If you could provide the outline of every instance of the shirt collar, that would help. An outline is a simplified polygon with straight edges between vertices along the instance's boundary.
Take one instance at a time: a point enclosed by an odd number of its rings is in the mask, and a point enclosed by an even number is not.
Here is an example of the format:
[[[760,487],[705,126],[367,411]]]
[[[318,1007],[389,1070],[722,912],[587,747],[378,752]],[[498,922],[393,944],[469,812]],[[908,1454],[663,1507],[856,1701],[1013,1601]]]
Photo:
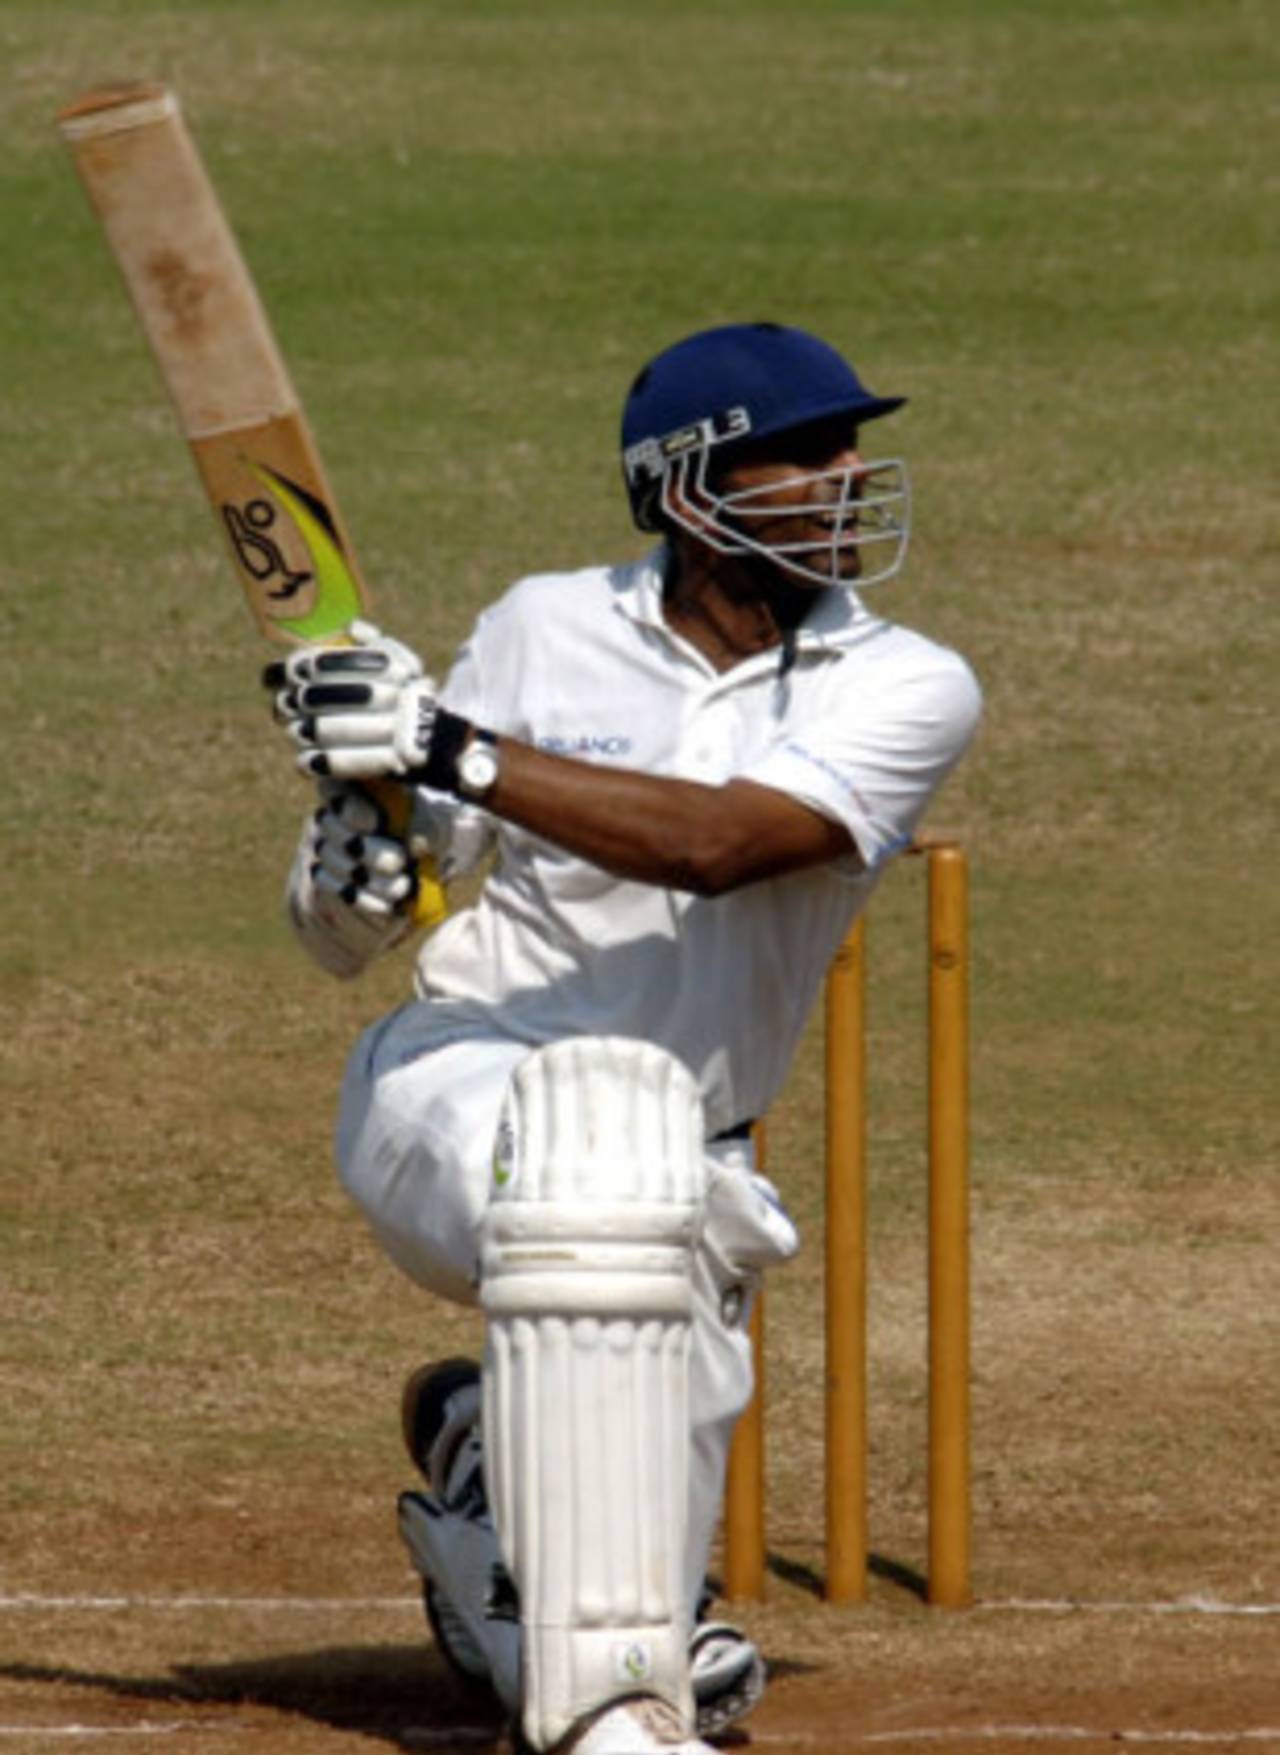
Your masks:
[[[657,628],[670,633],[663,612],[663,592],[667,554],[666,543],[658,543],[644,556],[615,570],[616,605],[623,614],[640,625]]]

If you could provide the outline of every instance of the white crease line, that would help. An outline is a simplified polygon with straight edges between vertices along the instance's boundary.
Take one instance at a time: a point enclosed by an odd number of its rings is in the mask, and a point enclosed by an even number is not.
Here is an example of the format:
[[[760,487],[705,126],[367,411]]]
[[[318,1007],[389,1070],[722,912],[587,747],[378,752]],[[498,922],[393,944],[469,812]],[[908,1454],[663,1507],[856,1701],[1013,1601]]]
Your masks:
[[[867,1733],[860,1740],[866,1743],[969,1740],[1074,1742],[1089,1741],[1151,1745],[1169,1744],[1202,1746],[1247,1741],[1265,1741],[1280,1738],[1280,1727],[1254,1727],[1216,1731],[1075,1726],[1071,1725],[1016,1725],[933,1727]]]
[[[1023,1742],[1076,1743],[1089,1742],[1142,1745],[1216,1746],[1245,1742],[1266,1743],[1280,1739],[1280,1727],[1249,1727],[1217,1731],[1104,1727],[1061,1725],[1009,1724],[905,1727],[877,1732],[842,1732],[842,1746],[961,1742]],[[762,1731],[752,1728],[751,1743],[791,1745],[830,1744],[830,1732],[801,1729]]]
[[[79,1723],[56,1725],[0,1725],[0,1739],[21,1737],[35,1741],[61,1739],[65,1740],[120,1737],[187,1735],[194,1733],[250,1733],[268,1728],[230,1720],[143,1721],[126,1725],[98,1726]],[[400,1741],[413,1747],[433,1747],[439,1745],[492,1745],[499,1740],[500,1726],[453,1725],[436,1727],[409,1727],[397,1733]]]
[[[72,1723],[60,1725],[0,1725],[0,1738],[22,1737],[34,1740],[61,1739],[84,1739],[120,1736],[160,1736],[220,1731],[236,1731],[244,1728],[233,1721],[218,1722],[186,1720],[182,1721],[143,1721],[129,1725],[99,1726]]]
[[[30,1610],[145,1610],[149,1611],[239,1609],[286,1611],[414,1610],[421,1612],[421,1597],[352,1597],[330,1598],[222,1596],[46,1596],[33,1593],[19,1593],[0,1597],[0,1612]]]
[[[242,1610],[281,1612],[421,1611],[421,1597],[353,1597],[156,1595],[77,1596],[16,1593],[0,1596],[0,1612],[39,1611],[169,1611]],[[979,1599],[971,1606],[974,1612],[1070,1614],[1075,1613],[1265,1617],[1280,1615],[1280,1603],[1234,1603],[1208,1597],[1193,1597],[1151,1602],[1114,1600],[1061,1599]]]
[[[977,1600],[973,1605],[974,1610],[1057,1614],[1082,1613],[1175,1615],[1280,1616],[1280,1603],[1231,1603],[1208,1597],[1187,1597],[1168,1601],[1146,1602],[1116,1600],[1032,1599]]]
[[[957,1742],[962,1741],[1076,1743],[1099,1742],[1148,1746],[1170,1745],[1203,1747],[1245,1742],[1280,1742],[1280,1726],[1215,1730],[1122,1728],[1073,1725],[1011,1724],[904,1727],[876,1732],[844,1734],[846,1746]],[[143,1721],[128,1725],[98,1726],[83,1724],[45,1725],[0,1725],[0,1738],[21,1737],[38,1740],[181,1735],[195,1733],[235,1733],[253,1729],[234,1720]],[[431,1747],[448,1744],[486,1744],[495,1742],[499,1732],[492,1726],[457,1725],[436,1727],[405,1727],[398,1735],[407,1746]],[[787,1745],[829,1743],[829,1733],[798,1728],[793,1730],[752,1731],[752,1743]]]

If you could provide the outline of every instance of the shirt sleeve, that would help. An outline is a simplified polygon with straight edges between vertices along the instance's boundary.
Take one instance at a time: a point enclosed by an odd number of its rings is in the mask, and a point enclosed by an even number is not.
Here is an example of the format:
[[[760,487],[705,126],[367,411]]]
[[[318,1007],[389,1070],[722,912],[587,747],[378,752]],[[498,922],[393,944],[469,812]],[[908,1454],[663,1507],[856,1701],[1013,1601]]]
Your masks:
[[[512,723],[512,714],[519,704],[522,669],[530,662],[527,633],[517,609],[520,587],[516,586],[483,610],[455,655],[440,692],[440,704],[446,709],[494,732],[519,735],[518,726]]]
[[[440,704],[449,711],[475,722],[486,724],[485,700],[479,648],[482,640],[482,622],[458,649],[440,692]]]
[[[848,828],[866,869],[875,870],[909,845],[926,808],[973,738],[981,715],[982,694],[970,667],[955,653],[930,645],[907,665],[786,732],[739,776],[780,790]]]

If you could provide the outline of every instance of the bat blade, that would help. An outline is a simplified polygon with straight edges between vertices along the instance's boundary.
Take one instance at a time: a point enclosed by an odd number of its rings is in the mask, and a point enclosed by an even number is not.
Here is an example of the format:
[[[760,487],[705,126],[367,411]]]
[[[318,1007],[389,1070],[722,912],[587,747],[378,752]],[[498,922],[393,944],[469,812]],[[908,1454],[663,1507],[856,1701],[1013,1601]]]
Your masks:
[[[150,344],[255,620],[268,637],[291,642],[332,638],[369,606],[369,595],[307,421],[251,276],[172,91],[156,84],[136,84],[91,91],[61,111],[57,121]]]

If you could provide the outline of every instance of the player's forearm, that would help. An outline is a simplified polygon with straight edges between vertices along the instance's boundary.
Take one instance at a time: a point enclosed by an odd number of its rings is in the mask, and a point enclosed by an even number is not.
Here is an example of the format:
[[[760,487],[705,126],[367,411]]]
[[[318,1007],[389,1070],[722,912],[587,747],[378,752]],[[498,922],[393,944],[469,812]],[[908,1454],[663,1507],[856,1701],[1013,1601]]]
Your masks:
[[[858,853],[846,828],[768,787],[737,778],[715,786],[617,769],[546,754],[522,743],[500,739],[499,778],[485,802],[494,813],[621,878],[712,897],[764,879],[833,860],[855,861]]]
[[[552,755],[515,741],[500,738],[500,775],[485,804],[496,815],[549,841],[620,878],[703,894],[715,894],[741,880],[734,833],[724,804],[724,789],[686,780],[653,776],[632,770],[619,770]]]

